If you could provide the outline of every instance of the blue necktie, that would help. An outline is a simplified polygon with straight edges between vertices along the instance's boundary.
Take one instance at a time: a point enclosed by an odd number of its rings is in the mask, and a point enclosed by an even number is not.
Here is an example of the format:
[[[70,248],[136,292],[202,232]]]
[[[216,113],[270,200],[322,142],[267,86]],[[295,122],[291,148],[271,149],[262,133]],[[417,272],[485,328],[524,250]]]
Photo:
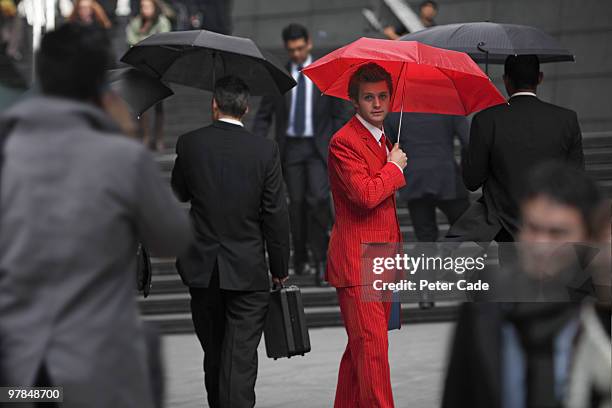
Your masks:
[[[297,89],[295,102],[294,119],[293,128],[295,136],[303,136],[305,129],[305,96],[306,86],[304,74],[301,72],[302,66],[299,64],[298,69],[299,73],[298,74]]]

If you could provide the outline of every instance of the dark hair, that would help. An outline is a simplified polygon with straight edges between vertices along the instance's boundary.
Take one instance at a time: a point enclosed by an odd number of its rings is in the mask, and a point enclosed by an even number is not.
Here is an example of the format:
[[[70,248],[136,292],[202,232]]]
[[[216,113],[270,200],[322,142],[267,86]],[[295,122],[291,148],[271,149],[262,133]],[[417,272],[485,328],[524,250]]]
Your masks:
[[[111,63],[110,42],[104,30],[68,22],[57,29],[46,34],[43,38],[37,55],[36,72],[43,93],[63,97],[80,100],[98,100],[105,80],[105,71]]]
[[[307,43],[309,39],[309,34],[307,29],[302,24],[292,23],[285,27],[282,31],[282,37],[284,44],[291,40],[304,39]]]
[[[250,92],[248,87],[243,80],[236,76],[230,75],[218,79],[215,83],[215,87],[213,97],[216,102],[219,109],[222,113],[235,117],[242,117],[247,111]]]
[[[365,82],[372,83],[386,81],[390,95],[392,94],[393,86],[391,75],[386,70],[376,63],[368,63],[359,67],[352,75],[349,81],[348,90],[349,98],[354,101],[358,101],[359,95],[359,89],[360,83]]]
[[[523,203],[539,197],[546,197],[557,203],[574,208],[580,212],[589,234],[593,235],[593,218],[601,207],[602,201],[602,195],[595,182],[583,171],[560,162],[549,162],[537,166],[530,171],[527,183],[522,198]]]
[[[426,1],[421,2],[419,6],[419,10],[423,8],[428,5],[430,5],[436,10],[438,10],[438,3],[432,0],[424,0]]]
[[[515,89],[524,89],[522,88],[534,89],[538,84],[540,69],[540,64],[537,55],[510,55],[505,59],[504,70],[505,74]]]

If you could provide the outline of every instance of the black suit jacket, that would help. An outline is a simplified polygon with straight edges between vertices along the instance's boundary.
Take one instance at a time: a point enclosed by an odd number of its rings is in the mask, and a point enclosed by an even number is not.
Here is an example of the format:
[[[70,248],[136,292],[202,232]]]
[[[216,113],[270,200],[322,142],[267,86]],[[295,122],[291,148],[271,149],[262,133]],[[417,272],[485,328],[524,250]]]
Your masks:
[[[408,156],[408,162],[404,172],[407,185],[400,190],[400,197],[405,200],[413,200],[428,196],[432,196],[440,200],[448,200],[467,197],[468,193],[463,183],[460,170],[455,158],[454,139],[458,138],[462,146],[467,146],[469,129],[469,124],[466,118],[462,116],[405,112],[402,118],[402,128],[400,136],[400,145],[402,149]],[[385,121],[385,131],[387,136],[393,143],[397,141],[400,113],[390,113]]]
[[[340,99],[323,95],[313,83],[312,98],[313,107],[312,111],[313,129],[316,147],[325,164],[327,164],[329,142],[334,133],[340,129],[350,118],[350,109],[347,102]],[[275,138],[279,146],[283,161],[285,157],[286,134],[291,108],[291,90],[284,95],[278,96],[266,96],[261,99],[259,108],[254,119],[253,134],[266,137],[274,117],[275,120]],[[285,67],[289,72],[292,67],[288,63]]]
[[[548,161],[557,160],[584,169],[584,160],[582,146],[582,136],[575,112],[540,100],[532,96],[526,95],[510,98],[509,103],[489,108],[475,115],[471,125],[469,147],[462,160],[463,179],[467,188],[473,192],[482,186],[483,195],[453,226],[449,232],[448,237],[462,237],[462,240],[491,241],[502,227],[512,235],[517,232],[519,221],[519,211],[518,204],[529,173],[535,165]]]
[[[269,280],[264,248],[268,251],[270,271],[273,276],[281,278],[288,275],[289,243],[289,221],[278,149],[276,142],[254,136],[238,125],[217,121],[211,125],[180,136],[176,147],[177,157],[172,173],[172,186],[180,201],[191,201],[190,214],[194,223],[196,239],[189,251],[178,258],[177,268],[185,284],[191,287],[208,287],[214,267],[218,263],[220,288],[232,290],[269,290]]]

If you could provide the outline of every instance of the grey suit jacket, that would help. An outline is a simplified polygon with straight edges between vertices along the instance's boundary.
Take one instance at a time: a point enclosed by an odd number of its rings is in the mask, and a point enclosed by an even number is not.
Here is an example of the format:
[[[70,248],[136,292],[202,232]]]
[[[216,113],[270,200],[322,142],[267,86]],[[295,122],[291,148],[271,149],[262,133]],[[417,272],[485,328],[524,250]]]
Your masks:
[[[0,250],[0,370],[7,386],[27,386],[32,384],[41,365],[45,364],[53,384],[64,387],[64,407],[152,407],[151,392],[144,338],[135,296],[135,258],[137,242],[141,241],[156,256],[173,256],[186,247],[192,235],[188,218],[161,178],[157,166],[149,153],[136,142],[121,135],[106,114],[93,106],[57,98],[34,97],[18,104],[0,118],[0,125],[7,120],[16,121],[5,147],[5,159],[2,171]]]

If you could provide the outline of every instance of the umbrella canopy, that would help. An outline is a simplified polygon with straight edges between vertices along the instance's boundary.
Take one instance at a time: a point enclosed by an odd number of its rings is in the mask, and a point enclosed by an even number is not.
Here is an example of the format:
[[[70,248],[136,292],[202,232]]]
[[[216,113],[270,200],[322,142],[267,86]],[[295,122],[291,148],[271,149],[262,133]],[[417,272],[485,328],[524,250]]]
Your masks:
[[[172,90],[164,84],[158,79],[133,68],[122,68],[107,71],[107,76],[110,86],[127,104],[135,115],[139,116],[148,109],[157,103],[174,94]]]
[[[246,82],[250,89],[252,95],[265,95],[284,94],[296,84],[291,75],[280,65],[263,55],[253,41],[249,39],[225,35],[203,30],[191,30],[193,31],[170,32],[152,35],[134,46],[122,57],[122,61],[165,81],[171,82],[207,90],[213,90],[215,80],[225,75],[236,75]]]
[[[361,65],[371,62],[377,63],[392,75],[394,88],[390,110],[397,111],[466,115],[507,101],[478,66],[467,54],[428,46],[417,42],[404,42],[366,38],[362,38],[352,43],[332,52],[302,70],[319,88],[325,94],[349,100],[348,85],[351,76]]]
[[[477,62],[495,64],[503,64],[508,55],[537,55],[541,63],[567,61],[574,61],[574,55],[568,50],[563,48],[555,38],[535,27],[512,24],[502,24],[487,22],[468,23],[441,25],[405,35],[399,39],[403,41],[418,41],[425,44],[441,48],[468,53]]]

